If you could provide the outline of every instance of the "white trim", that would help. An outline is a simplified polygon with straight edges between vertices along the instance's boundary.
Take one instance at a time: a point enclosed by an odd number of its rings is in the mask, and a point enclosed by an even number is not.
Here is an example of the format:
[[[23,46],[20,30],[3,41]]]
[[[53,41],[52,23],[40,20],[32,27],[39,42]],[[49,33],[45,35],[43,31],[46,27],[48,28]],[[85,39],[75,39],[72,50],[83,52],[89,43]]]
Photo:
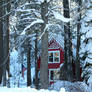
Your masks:
[[[51,73],[50,75],[50,71],[55,71],[56,70],[60,71],[60,68],[56,68],[58,69],[49,69],[49,82],[58,81],[53,79],[53,80],[50,79]]]
[[[59,50],[55,50],[55,51],[48,51],[48,54],[50,53],[53,52],[53,53],[58,52],[59,53],[59,62],[54,62],[54,59],[55,57],[53,56],[53,62],[49,62],[49,55],[48,55],[48,63],[60,63],[60,51]],[[53,55],[55,55],[53,54]]]

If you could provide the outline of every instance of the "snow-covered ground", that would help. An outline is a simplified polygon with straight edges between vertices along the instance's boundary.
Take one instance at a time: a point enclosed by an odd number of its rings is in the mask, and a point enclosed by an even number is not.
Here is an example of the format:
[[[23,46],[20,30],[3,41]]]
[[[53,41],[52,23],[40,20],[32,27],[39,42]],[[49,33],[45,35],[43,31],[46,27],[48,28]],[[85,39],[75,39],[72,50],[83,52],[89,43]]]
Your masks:
[[[0,87],[0,92],[92,92],[91,88],[88,88],[90,87],[83,82],[74,82],[74,83],[66,81],[58,81],[55,83],[50,87],[49,86],[49,90],[42,89],[38,90],[37,90],[34,88],[27,87],[21,88],[16,87],[14,88]]]
[[[52,91],[41,89],[42,90],[37,90],[33,88],[12,88],[0,87],[0,92],[58,92],[56,91],[52,90]],[[61,88],[61,90],[59,92],[66,92],[64,88]]]

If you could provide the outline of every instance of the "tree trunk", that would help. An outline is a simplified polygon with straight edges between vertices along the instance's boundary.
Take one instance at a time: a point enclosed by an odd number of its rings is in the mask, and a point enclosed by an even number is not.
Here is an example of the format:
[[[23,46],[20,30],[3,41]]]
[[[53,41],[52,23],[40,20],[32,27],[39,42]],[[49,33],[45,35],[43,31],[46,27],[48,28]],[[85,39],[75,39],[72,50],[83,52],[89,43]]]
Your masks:
[[[82,4],[81,0],[79,0],[78,3],[79,6],[78,11],[79,14],[77,28],[77,43],[76,56],[76,70],[75,68],[76,72],[76,81],[80,81],[80,57],[79,53],[80,47],[80,43],[81,37],[80,39],[80,34],[81,22],[80,24],[81,19],[81,15],[80,10],[81,12],[80,8],[81,10],[81,2]]]
[[[27,57],[27,86],[31,86],[31,65],[30,54],[31,48],[29,44],[28,45]]]
[[[37,40],[38,30],[36,30],[36,34],[35,47],[35,85],[37,90],[39,87],[39,83],[38,74],[38,70],[37,57],[38,52],[37,43],[38,45]]]
[[[41,52],[41,59],[40,72],[40,76],[41,88],[47,89],[48,87],[48,33],[46,30],[43,36],[42,35],[41,44],[41,49],[42,47]],[[48,23],[48,17],[46,15],[48,12],[48,4],[46,0],[41,4],[41,14],[43,21],[44,19],[44,25],[43,23],[41,29],[42,33],[43,33],[47,23]]]
[[[3,18],[3,35],[5,36],[3,37],[3,48],[4,48],[3,53],[4,55],[3,55],[4,56],[3,59],[4,59],[4,67],[3,67],[3,86],[6,86],[6,70],[7,70],[8,74],[9,75],[9,16],[7,16]],[[11,5],[9,4],[6,7],[3,7],[3,15],[5,15],[6,13],[9,12],[10,9],[10,6],[9,5]],[[10,1],[8,0],[3,1],[3,4],[5,4]],[[9,77],[9,76],[8,77]]]
[[[9,75],[9,28],[8,28],[8,18],[5,18],[6,19],[6,22],[3,24],[3,34],[4,34],[4,39],[3,39],[3,47],[4,47],[3,54],[4,54],[4,62],[6,63],[4,64],[4,68],[3,68],[3,86],[6,86],[6,70],[7,70],[8,74]],[[9,77],[9,76],[8,76]]]
[[[8,78],[10,75],[10,67],[9,69],[10,65],[9,67],[10,63],[9,50],[9,15],[7,18],[8,25],[7,26],[7,47],[8,59],[6,69],[7,67],[8,74]],[[10,2],[7,6],[7,12],[10,12],[10,6],[11,8]],[[8,2],[11,0],[6,0]]]
[[[0,85],[2,81],[3,68],[3,23],[1,18],[2,16],[3,10],[2,12],[2,7],[0,7],[0,11],[1,9],[0,14]],[[2,0],[0,2],[0,6],[2,6],[3,2],[2,4]]]
[[[73,58],[72,53],[72,37],[70,27],[70,23],[66,23],[66,25],[64,25],[64,70],[63,74],[65,74],[65,78],[66,76],[65,80],[72,81],[73,79],[73,74],[72,63],[73,61],[72,56]],[[64,17],[69,18],[70,18],[69,5],[69,1],[67,0],[63,0],[64,16]],[[62,72],[62,69],[61,70]],[[61,73],[61,75],[62,75],[62,74]],[[61,79],[62,79],[62,78],[61,77]]]

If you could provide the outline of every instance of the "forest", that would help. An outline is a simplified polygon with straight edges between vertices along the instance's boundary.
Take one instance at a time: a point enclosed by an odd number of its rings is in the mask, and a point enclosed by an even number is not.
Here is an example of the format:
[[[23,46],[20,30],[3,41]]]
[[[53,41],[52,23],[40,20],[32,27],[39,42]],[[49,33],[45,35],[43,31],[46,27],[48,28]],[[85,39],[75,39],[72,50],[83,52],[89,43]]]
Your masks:
[[[1,92],[21,92],[19,91],[26,92],[80,92],[91,92],[92,88],[92,33],[92,0],[0,0],[0,88]]]

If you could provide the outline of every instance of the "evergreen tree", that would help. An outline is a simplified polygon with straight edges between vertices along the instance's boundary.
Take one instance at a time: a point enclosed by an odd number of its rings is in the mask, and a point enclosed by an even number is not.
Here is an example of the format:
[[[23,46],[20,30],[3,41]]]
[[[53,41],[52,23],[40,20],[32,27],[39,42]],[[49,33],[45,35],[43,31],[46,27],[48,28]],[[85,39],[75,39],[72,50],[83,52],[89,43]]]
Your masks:
[[[83,67],[83,73],[82,74],[83,78],[86,82],[88,84],[91,86],[92,86],[92,81],[91,83],[92,75],[92,54],[91,56],[92,52],[92,47],[91,49],[92,45],[92,0],[87,0],[89,1],[84,1],[83,3],[86,9],[85,11],[85,15],[82,21],[83,21],[82,24],[81,31],[83,35],[82,34],[81,47],[81,51],[80,51]]]

